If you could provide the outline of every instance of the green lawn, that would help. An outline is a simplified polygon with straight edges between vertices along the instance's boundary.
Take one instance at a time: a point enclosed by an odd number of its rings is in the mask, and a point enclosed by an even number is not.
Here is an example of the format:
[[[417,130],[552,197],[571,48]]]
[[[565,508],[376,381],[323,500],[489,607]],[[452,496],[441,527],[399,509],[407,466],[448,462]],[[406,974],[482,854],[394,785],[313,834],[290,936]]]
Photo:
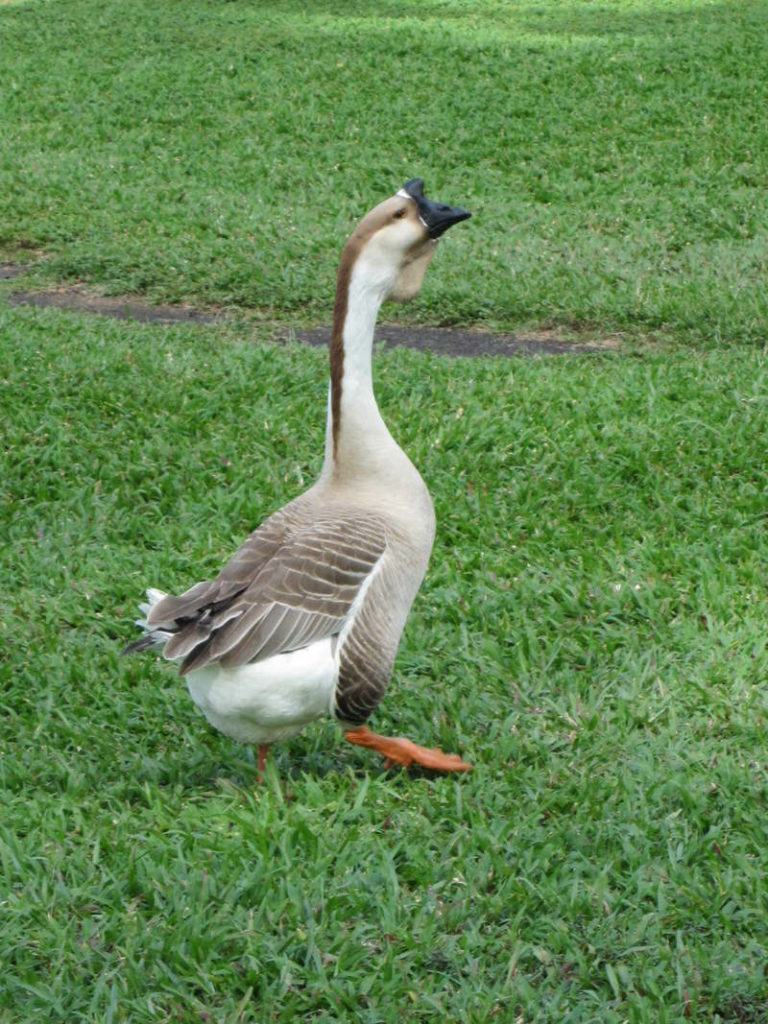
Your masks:
[[[768,1024],[768,689],[766,488],[768,265],[768,4],[679,2],[298,2],[0,0],[0,253],[35,262],[32,285],[78,278],[104,290],[236,306],[239,315],[220,328],[152,327],[8,306],[0,283],[0,807],[0,1024]],[[440,198],[469,205],[477,217],[446,238],[419,300],[396,315],[414,320],[629,333],[623,354],[532,360],[454,360],[396,349],[378,357],[378,392],[385,417],[428,481],[439,515],[436,549],[375,728],[462,753],[476,768],[462,779],[390,771],[323,722],[278,749],[262,788],[249,751],[209,730],[172,670],[152,657],[120,659],[144,587],[182,588],[216,569],[255,523],[311,482],[320,468],[327,374],[324,352],[270,343],[270,323],[328,323],[338,246],[356,217],[414,173]]]
[[[755,349],[509,361],[455,361],[404,351],[384,353],[377,364],[382,409],[434,491],[439,523],[436,551],[376,726],[463,753],[477,767],[463,779],[383,774],[375,756],[344,743],[333,724],[320,724],[278,750],[267,785],[257,789],[247,751],[208,729],[171,669],[152,658],[119,658],[143,586],[182,587],[217,567],[253,524],[314,478],[321,458],[326,369],[324,352],[237,340],[229,330],[146,328],[60,313],[0,308],[5,456],[2,560],[5,643],[1,837],[3,870],[0,1021],[119,1022],[540,1022],[596,1023],[765,1022],[768,942],[766,700],[766,467],[768,366]]]
[[[477,219],[445,241],[441,268],[422,304],[404,314],[433,322],[480,322],[511,327],[550,324],[601,331],[659,331],[714,343],[764,339],[768,317],[768,4],[758,2],[527,0],[394,0],[246,2],[242,0],[14,1],[0,5],[0,238],[8,253],[24,242],[50,255],[42,273],[50,279],[83,278],[114,291],[145,291],[158,298],[244,304],[274,315],[321,319],[328,308],[339,241],[369,205],[418,173],[438,197],[472,207]]]

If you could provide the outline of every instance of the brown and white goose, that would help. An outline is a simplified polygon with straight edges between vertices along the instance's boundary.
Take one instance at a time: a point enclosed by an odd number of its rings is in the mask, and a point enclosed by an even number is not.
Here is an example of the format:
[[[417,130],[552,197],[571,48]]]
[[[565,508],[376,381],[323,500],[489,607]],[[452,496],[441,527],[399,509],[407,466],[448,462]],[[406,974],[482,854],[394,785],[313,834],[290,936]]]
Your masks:
[[[235,740],[259,745],[259,771],[263,771],[269,744],[295,735],[312,720],[332,713],[343,726],[347,740],[382,753],[388,765],[417,763],[436,770],[463,771],[471,767],[460,758],[398,738],[378,736],[364,725],[386,691],[405,621],[427,567],[436,523],[429,493],[417,470],[389,433],[377,406],[372,385],[372,345],[378,310],[385,299],[407,300],[417,294],[442,233],[471,214],[426,198],[421,179],[412,179],[394,196],[379,204],[362,219],[344,248],[338,272],[330,356],[331,374],[324,463],[317,483],[267,519],[244,543],[214,580],[198,583],[178,597],[148,589],[142,635],[126,652],[158,647],[166,658],[178,662],[194,701],[213,726]]]

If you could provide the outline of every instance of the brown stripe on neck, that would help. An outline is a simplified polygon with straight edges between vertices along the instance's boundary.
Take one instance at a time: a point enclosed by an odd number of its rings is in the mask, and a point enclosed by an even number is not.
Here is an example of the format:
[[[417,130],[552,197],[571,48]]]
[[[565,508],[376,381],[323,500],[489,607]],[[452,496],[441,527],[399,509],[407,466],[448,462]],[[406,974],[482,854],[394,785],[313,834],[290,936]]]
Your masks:
[[[348,244],[344,249],[338,270],[336,294],[333,315],[333,326],[330,347],[331,408],[333,453],[336,458],[341,418],[341,399],[344,368],[344,344],[343,333],[348,309],[349,289],[353,264],[358,253],[358,248]]]

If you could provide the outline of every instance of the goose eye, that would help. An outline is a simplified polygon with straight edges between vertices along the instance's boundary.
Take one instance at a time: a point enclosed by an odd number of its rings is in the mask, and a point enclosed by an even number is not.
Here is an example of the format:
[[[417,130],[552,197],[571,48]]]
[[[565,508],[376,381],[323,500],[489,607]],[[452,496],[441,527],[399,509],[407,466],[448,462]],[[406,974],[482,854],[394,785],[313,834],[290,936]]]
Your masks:
[[[406,208],[402,208],[398,210],[393,214],[394,219],[400,219],[405,216],[406,212]]]

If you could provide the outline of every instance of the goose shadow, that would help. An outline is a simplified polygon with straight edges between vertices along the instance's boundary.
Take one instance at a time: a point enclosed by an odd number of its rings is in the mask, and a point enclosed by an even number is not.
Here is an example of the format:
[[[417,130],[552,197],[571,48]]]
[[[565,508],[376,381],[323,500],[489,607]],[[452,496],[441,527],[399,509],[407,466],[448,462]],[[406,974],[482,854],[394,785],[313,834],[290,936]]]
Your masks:
[[[227,747],[227,739],[221,736],[221,746],[215,743],[195,752],[181,746],[170,756],[166,753],[161,761],[145,756],[130,774],[132,789],[140,794],[148,784],[163,789],[178,788],[189,794],[201,794],[231,787],[249,792],[259,785],[256,758],[253,747],[242,746]],[[366,778],[406,778],[412,781],[440,779],[445,774],[419,766],[385,768],[383,761],[369,761],[351,756],[356,753],[351,747],[347,750],[343,740],[337,745],[314,745],[310,742],[293,747],[288,742],[270,753],[278,782],[298,782],[306,778],[317,780],[336,779],[351,779],[359,782]]]

